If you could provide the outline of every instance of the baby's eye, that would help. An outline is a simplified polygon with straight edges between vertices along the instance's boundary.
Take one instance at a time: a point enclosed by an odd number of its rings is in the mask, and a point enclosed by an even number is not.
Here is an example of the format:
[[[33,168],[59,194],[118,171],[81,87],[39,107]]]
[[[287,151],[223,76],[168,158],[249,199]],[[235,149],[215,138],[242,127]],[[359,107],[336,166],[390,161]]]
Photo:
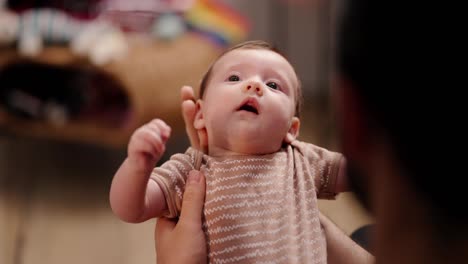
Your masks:
[[[240,78],[236,75],[231,75],[230,77],[229,75],[228,81],[232,82],[236,82],[240,80]]]
[[[267,85],[268,86],[273,89],[275,90],[279,90],[279,85],[275,82],[268,82]]]

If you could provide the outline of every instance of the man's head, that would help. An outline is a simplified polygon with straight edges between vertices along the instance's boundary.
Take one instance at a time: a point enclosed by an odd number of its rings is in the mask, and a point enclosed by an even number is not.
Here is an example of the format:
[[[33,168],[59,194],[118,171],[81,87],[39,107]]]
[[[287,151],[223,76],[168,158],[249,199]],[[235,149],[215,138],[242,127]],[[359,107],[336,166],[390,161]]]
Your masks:
[[[462,165],[456,163],[457,158],[452,151],[463,137],[458,135],[457,123],[451,123],[450,117],[457,112],[452,105],[439,107],[450,95],[441,88],[450,83],[451,75],[446,75],[445,68],[451,66],[445,61],[447,56],[438,55],[449,51],[436,44],[436,39],[443,37],[445,27],[440,26],[441,21],[426,16],[433,12],[412,12],[410,6],[393,4],[387,5],[370,0],[355,0],[348,2],[340,24],[337,51],[339,112],[343,150],[353,170],[350,181],[356,184],[366,203],[372,204],[376,194],[375,189],[369,189],[389,179],[382,179],[388,172],[387,167],[379,167],[375,161],[380,157],[385,157],[387,165],[392,164],[397,165],[391,169],[397,172],[390,180],[400,182],[422,201],[431,217],[427,219],[437,230],[448,235],[467,230],[468,215],[464,209],[463,195],[465,188],[459,169]],[[397,197],[401,190],[388,190]],[[409,200],[406,206],[413,203]],[[375,173],[380,168],[381,173]]]
[[[197,103],[198,109],[194,125],[198,129],[206,129],[208,137],[209,153],[213,155],[229,152],[247,154],[262,154],[271,153],[278,150],[284,142],[289,142],[295,139],[299,130],[299,120],[297,116],[299,114],[301,97],[300,83],[294,69],[287,60],[267,43],[259,41],[253,41],[238,45],[221,55],[208,71],[203,79],[200,90],[200,98]]]

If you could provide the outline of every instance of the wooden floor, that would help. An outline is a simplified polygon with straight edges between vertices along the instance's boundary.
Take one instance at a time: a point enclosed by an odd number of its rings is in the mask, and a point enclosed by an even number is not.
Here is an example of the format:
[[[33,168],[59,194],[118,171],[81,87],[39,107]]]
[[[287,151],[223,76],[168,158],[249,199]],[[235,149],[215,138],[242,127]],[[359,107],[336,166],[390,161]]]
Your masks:
[[[108,150],[60,143],[0,137],[0,264],[58,263],[154,263],[155,259],[152,240],[154,221],[136,225],[123,223],[112,214],[108,204],[108,191],[112,175],[122,158],[122,151]]]
[[[59,142],[20,138],[9,135],[0,135],[0,264],[51,264],[98,263],[103,264],[155,263],[153,235],[154,220],[141,224],[129,224],[121,222],[111,212],[108,201],[108,192],[112,176],[124,156],[125,151]],[[353,200],[351,196],[346,194],[339,197],[338,201],[320,203],[321,209],[348,233],[371,220]]]

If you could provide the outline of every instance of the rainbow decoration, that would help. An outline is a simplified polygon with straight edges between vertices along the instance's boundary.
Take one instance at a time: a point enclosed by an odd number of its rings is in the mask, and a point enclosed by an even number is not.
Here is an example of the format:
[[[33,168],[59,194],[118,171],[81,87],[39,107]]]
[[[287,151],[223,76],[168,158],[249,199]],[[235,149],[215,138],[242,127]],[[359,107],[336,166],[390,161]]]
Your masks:
[[[242,16],[239,12],[235,10],[230,6],[218,0],[196,0],[194,6],[185,13],[185,18],[189,28],[193,31],[206,36],[217,43],[224,46],[229,46],[245,40],[250,30],[250,24],[246,17]]]

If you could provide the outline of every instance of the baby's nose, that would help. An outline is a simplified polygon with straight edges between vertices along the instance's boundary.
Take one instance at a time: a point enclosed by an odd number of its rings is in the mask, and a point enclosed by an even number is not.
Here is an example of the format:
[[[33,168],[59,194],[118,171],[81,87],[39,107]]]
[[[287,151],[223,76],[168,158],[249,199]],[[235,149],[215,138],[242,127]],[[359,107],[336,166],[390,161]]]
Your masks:
[[[263,94],[263,89],[260,83],[256,82],[248,82],[244,87],[244,92],[251,93],[255,93],[259,96],[262,96]]]

